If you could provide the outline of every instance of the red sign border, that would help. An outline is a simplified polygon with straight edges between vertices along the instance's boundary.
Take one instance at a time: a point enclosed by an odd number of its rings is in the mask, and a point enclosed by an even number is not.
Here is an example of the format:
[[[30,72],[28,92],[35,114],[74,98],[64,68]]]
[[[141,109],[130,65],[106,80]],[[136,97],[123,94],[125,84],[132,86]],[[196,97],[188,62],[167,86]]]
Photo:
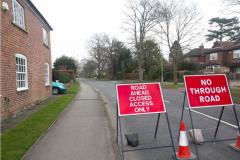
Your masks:
[[[233,106],[232,96],[230,90],[228,82],[228,80],[225,74],[207,74],[205,75],[184,75],[185,92],[186,92],[188,103],[188,105],[190,109],[199,108],[205,108],[214,107],[229,106]],[[215,76],[218,75],[224,76],[227,83],[227,86],[229,90],[230,94],[231,104],[217,105],[204,106],[200,106],[192,107],[190,106],[188,94],[186,84],[185,77],[196,76],[194,77],[201,76]]]
[[[151,83],[126,83],[116,84],[115,88],[116,87],[117,96],[118,110],[118,116],[127,116],[140,115],[151,114],[162,113],[166,113],[167,111],[166,112],[165,102],[163,96],[161,85],[161,83],[159,82],[155,82]],[[158,84],[159,86],[160,91],[163,104],[164,110],[165,111],[155,112],[145,113],[129,114],[123,114],[125,115],[120,114],[120,108],[119,101],[119,97],[118,93],[117,86],[126,85],[138,85],[140,84]]]

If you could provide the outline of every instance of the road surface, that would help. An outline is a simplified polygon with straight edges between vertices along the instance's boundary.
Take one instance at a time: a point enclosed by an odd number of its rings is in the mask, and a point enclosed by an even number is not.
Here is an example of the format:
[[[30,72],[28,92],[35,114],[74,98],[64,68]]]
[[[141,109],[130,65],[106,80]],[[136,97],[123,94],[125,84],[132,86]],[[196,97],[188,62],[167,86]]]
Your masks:
[[[140,148],[145,147],[160,146],[171,145],[165,114],[161,115],[157,138],[158,139],[154,139],[154,132],[157,120],[157,114],[153,114],[149,115],[145,115],[122,117],[122,125],[124,145],[124,149],[133,149],[126,145],[124,134],[128,133],[138,133],[139,137]],[[240,153],[233,150],[227,145],[236,142],[231,140],[229,141],[225,141],[213,143],[206,143],[202,145],[198,145],[197,150],[199,155],[199,159],[204,160],[240,160]],[[174,141],[175,148],[177,149],[178,144],[177,140],[183,100],[183,93],[179,91],[163,89],[164,99],[169,118]],[[202,129],[204,138],[206,141],[213,140],[214,131],[217,125],[217,120],[220,114],[221,107],[214,108],[196,109],[192,112],[194,128]],[[90,85],[97,89],[104,97],[108,99],[109,115],[115,130],[116,128],[115,122],[116,116],[116,92],[115,87],[116,81],[102,81],[81,79],[81,81]],[[236,138],[237,134],[237,127],[232,107],[226,107],[222,118],[224,122],[220,124],[217,139],[223,139]],[[170,148],[147,150],[128,152],[125,153],[125,159],[153,160],[166,159],[172,159],[172,148]],[[185,108],[184,115],[184,119],[187,129],[191,129],[189,111]],[[191,151],[195,154],[197,153],[192,142],[189,140]],[[238,117],[240,120],[240,105],[236,106]],[[186,102],[185,106],[187,106]]]

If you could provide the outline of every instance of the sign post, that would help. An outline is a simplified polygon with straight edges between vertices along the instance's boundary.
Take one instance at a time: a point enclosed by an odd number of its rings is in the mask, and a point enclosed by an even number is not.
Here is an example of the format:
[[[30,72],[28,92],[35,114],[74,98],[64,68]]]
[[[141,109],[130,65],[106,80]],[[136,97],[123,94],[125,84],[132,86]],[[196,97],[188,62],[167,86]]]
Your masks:
[[[168,117],[163,98],[163,96],[160,83],[135,83],[131,84],[118,84],[116,85],[117,97],[117,144],[118,142],[118,134],[120,131],[120,140],[122,156],[123,160],[124,160],[124,152],[134,151],[148,149],[164,148],[168,147],[172,147],[175,157],[176,159],[175,151],[172,134]],[[158,114],[157,124],[156,127],[155,131],[155,135],[154,137],[156,138],[158,127],[160,116],[161,113],[167,114],[166,115],[171,142],[171,146],[160,146],[148,148],[133,149],[129,150],[124,150],[123,147],[122,135],[121,122],[121,117],[137,115],[152,114]],[[119,126],[119,131],[118,129]]]
[[[225,141],[230,140],[234,140],[232,139],[226,139],[216,140],[216,138],[218,130],[222,116],[225,107],[230,106],[234,107],[233,108],[234,113],[239,132],[240,132],[239,122],[237,116],[235,107],[233,104],[231,95],[226,75],[222,74],[213,74],[211,75],[190,75],[184,76],[184,78],[185,86],[186,90],[184,94],[183,107],[181,116],[181,120],[183,119],[183,115],[186,96],[188,101],[189,106],[188,106],[192,129],[193,130],[194,140],[195,141],[194,125],[193,122],[192,117],[191,110],[197,108],[218,107],[222,106],[222,108],[216,129],[214,135],[214,140],[210,141],[206,141],[208,142]],[[196,144],[195,143],[195,147],[197,154],[197,159],[198,157],[198,153]]]

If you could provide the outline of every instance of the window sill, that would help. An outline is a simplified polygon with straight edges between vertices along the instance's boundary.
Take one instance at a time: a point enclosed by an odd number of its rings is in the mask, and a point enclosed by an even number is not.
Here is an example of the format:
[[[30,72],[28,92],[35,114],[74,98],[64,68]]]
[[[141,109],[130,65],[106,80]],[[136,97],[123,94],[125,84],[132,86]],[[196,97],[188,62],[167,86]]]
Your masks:
[[[204,73],[211,74],[216,73],[212,71],[207,71]]]
[[[17,92],[22,91],[28,90],[30,88],[17,88]]]
[[[48,45],[44,43],[43,44],[44,46],[49,49],[50,48],[49,45]]]
[[[23,28],[14,22],[12,20],[12,24],[19,29],[27,34],[28,32],[27,33],[26,29]]]

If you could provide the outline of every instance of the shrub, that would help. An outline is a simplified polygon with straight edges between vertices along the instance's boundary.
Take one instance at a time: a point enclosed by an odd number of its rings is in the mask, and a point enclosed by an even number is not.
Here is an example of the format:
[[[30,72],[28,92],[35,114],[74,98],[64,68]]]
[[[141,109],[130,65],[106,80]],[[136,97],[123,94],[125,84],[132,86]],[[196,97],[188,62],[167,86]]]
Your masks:
[[[59,81],[62,83],[69,83],[71,79],[70,78],[68,75],[64,74],[63,75],[62,73],[58,75]]]

